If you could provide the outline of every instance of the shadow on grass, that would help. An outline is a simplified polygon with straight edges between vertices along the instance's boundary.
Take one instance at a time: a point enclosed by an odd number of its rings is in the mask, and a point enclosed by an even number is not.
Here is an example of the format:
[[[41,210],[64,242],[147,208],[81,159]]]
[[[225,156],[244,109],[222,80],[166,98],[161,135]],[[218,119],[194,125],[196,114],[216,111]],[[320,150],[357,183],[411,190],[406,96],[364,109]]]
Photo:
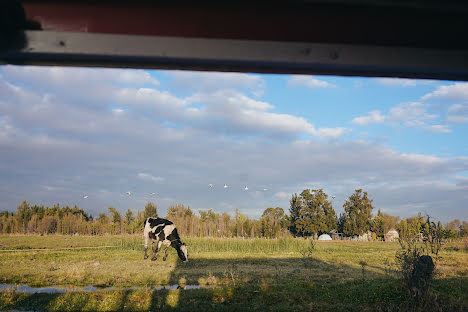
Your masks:
[[[174,290],[124,290],[102,293],[22,294],[9,305],[5,303],[1,308],[5,310],[17,309],[30,310],[77,311],[204,311],[212,310],[221,311],[309,310],[326,311],[414,311],[413,302],[399,279],[387,278],[383,273],[369,272],[363,279],[362,268],[343,265],[334,265],[313,258],[281,257],[243,257],[241,258],[191,258],[188,263],[177,262],[168,281],[169,285],[200,284],[204,288],[191,290],[178,289]],[[464,294],[468,293],[468,284],[466,278],[438,279],[435,284],[438,295],[438,305],[442,303],[446,311],[467,311],[468,302]]]

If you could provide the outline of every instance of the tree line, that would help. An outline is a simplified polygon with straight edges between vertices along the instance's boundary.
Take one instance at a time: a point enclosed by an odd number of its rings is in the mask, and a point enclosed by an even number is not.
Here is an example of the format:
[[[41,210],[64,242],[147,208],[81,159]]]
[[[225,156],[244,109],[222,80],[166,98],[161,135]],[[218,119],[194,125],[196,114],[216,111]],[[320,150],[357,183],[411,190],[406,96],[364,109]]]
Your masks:
[[[322,234],[335,233],[341,237],[353,238],[365,234],[370,233],[372,239],[383,240],[388,232],[393,229],[397,231],[401,236],[424,233],[429,225],[428,216],[422,216],[420,212],[416,217],[402,218],[385,213],[379,209],[375,217],[373,214],[374,207],[370,198],[367,193],[361,189],[356,189],[354,193],[348,197],[343,205],[344,212],[338,217],[327,194],[321,189],[313,190],[305,189],[299,194],[293,194],[290,201],[289,230],[294,236],[312,236],[316,237]],[[439,221],[437,225],[442,231],[443,239],[454,239],[468,236],[468,222],[456,219],[447,223],[443,226]]]
[[[367,193],[358,188],[343,204],[343,213],[337,215],[327,194],[321,189],[305,189],[299,194],[292,194],[288,216],[282,207],[267,207],[259,219],[250,219],[236,208],[233,215],[226,212],[218,213],[211,210],[200,210],[196,212],[189,207],[181,204],[173,205],[168,208],[166,217],[176,224],[181,235],[199,237],[257,237],[274,238],[287,236],[314,237],[327,233],[334,233],[342,237],[356,237],[370,232],[373,239],[383,239],[389,230],[394,229],[402,235],[409,233],[422,233],[427,225],[426,219],[419,214],[415,217],[402,218],[378,211],[375,217],[372,213],[374,209],[372,202]],[[156,203],[148,202],[143,209],[136,212],[129,209],[123,215],[115,207],[108,207],[107,214],[103,212],[94,217],[82,208],[56,205],[49,207],[41,205],[32,205],[24,200],[17,208],[16,213],[5,211],[0,212],[0,234],[22,233],[41,234],[77,234],[84,235],[127,234],[142,233],[145,218],[158,216]],[[468,222],[456,219],[445,224],[443,228],[444,237],[451,239],[468,236]]]
[[[115,207],[108,207],[107,214],[103,212],[94,217],[83,209],[78,207],[61,206],[57,204],[51,207],[46,207],[42,205],[32,205],[24,200],[17,208],[16,213],[5,211],[0,212],[0,234],[54,234],[71,235],[75,234],[86,235],[121,234],[128,234],[141,233],[144,226],[144,220],[148,217],[158,217],[158,210],[156,204],[148,201],[143,210],[135,212],[129,209],[122,215]],[[166,218],[172,220],[177,226],[180,233],[187,236],[208,237],[263,237],[274,238],[288,235],[287,224],[287,219],[283,209],[278,207],[266,209],[258,220],[250,219],[236,209],[233,217],[227,212],[217,213],[210,209],[206,211],[199,210],[198,214],[189,207],[181,204],[169,206]]]

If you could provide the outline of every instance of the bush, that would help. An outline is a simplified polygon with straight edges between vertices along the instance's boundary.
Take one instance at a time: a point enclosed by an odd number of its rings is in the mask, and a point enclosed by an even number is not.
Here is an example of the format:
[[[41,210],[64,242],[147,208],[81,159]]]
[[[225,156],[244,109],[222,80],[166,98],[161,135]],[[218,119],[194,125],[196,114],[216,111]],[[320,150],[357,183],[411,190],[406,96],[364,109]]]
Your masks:
[[[407,231],[401,235],[399,240],[401,248],[396,255],[396,261],[403,278],[412,297],[416,299],[420,305],[424,305],[424,299],[430,297],[429,290],[430,284],[435,274],[436,265],[439,258],[439,252],[443,244],[443,230],[440,223],[431,222],[428,216],[421,233]]]

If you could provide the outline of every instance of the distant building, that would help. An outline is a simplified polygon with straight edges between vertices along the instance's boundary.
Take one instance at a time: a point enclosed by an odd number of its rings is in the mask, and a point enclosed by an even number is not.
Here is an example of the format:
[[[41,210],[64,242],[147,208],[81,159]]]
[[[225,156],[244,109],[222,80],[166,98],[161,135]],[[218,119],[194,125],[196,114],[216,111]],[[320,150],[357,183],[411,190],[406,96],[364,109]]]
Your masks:
[[[394,229],[390,229],[384,236],[384,240],[387,241],[397,241],[399,239],[399,235],[397,231]]]
[[[331,239],[330,235],[327,234],[323,234],[319,236],[318,239],[319,240],[324,240],[328,241],[330,240],[331,242],[332,238]]]
[[[370,231],[368,231],[368,232],[361,235],[359,235],[357,240],[364,241],[368,241],[372,240],[372,235]]]
[[[332,238],[332,240],[341,240],[342,238],[342,233],[340,233],[335,229],[331,231],[330,230],[329,234]]]

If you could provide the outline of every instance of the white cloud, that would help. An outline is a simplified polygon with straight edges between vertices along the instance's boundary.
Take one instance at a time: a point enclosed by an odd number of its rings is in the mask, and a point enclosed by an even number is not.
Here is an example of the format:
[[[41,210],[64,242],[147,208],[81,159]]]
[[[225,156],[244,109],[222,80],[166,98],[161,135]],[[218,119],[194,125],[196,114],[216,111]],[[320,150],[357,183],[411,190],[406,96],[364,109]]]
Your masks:
[[[353,119],[352,122],[353,123],[361,125],[367,125],[377,123],[383,123],[385,120],[385,116],[381,114],[382,113],[378,110],[374,110],[374,111],[369,112],[367,116],[360,116]]]
[[[174,107],[182,107],[188,104],[184,100],[172,95],[168,92],[150,88],[142,88],[136,89],[124,88],[119,90],[117,97],[122,101],[130,104],[137,105],[162,106]]]
[[[215,91],[222,89],[250,91],[254,96],[261,96],[263,93],[266,86],[265,82],[262,77],[257,75],[241,73],[204,72],[182,71],[170,71],[169,74],[173,79],[172,83],[177,87],[187,90],[193,90],[206,92]]]
[[[390,109],[388,120],[395,122],[404,124],[406,126],[412,127],[425,126],[427,121],[440,117],[435,114],[431,114],[427,112],[427,108],[425,104],[418,102],[410,102],[408,103],[402,103]]]
[[[319,128],[316,130],[312,131],[313,134],[318,137],[323,138],[331,138],[335,139],[340,137],[351,132],[351,129],[340,127],[336,127],[338,128]]]
[[[335,85],[324,80],[317,79],[312,76],[302,75],[294,75],[296,76],[291,76],[288,81],[288,86],[300,87],[315,88],[321,88],[336,87]]]
[[[447,110],[449,112],[455,112],[464,111],[468,110],[468,106],[459,104],[454,104],[450,106]]]
[[[129,85],[139,85],[144,84],[159,85],[159,81],[151,76],[149,73],[143,70],[125,69],[108,69],[104,70],[100,69],[65,67],[6,66],[1,69],[4,77],[9,80],[17,80],[29,84],[49,89],[61,86],[67,89],[72,89],[81,86],[92,86],[93,84],[104,85],[114,84],[115,83]]]
[[[458,82],[451,85],[440,86],[434,91],[425,95],[420,99],[424,100],[434,99],[457,100],[468,100],[468,83],[462,82]]]
[[[452,132],[448,125],[432,125],[428,127],[431,132],[440,133],[450,133]]]
[[[454,104],[449,107],[447,111],[448,113],[446,118],[447,122],[456,123],[467,123],[468,121],[468,104],[463,105],[461,104]]]
[[[275,198],[282,199],[288,198],[290,195],[288,193],[281,191],[274,194],[274,196]]]
[[[439,115],[429,113],[427,104],[419,102],[408,102],[406,103],[401,103],[391,108],[388,114],[384,115],[378,110],[370,111],[367,116],[360,116],[355,118],[350,122],[360,125],[365,125],[381,123],[392,123],[400,124],[407,127],[415,127],[428,130],[432,132],[447,133],[452,132],[447,125],[433,124],[439,117]]]
[[[378,83],[383,85],[390,86],[401,86],[405,87],[412,86],[416,86],[417,84],[417,80],[412,79],[400,78],[375,78]]]
[[[467,123],[468,121],[468,115],[450,115],[448,116],[447,117],[447,121],[453,123]]]
[[[118,115],[122,114],[126,111],[123,109],[119,108],[115,108],[111,110],[114,111],[112,112]]]
[[[139,179],[145,180],[158,183],[162,183],[166,180],[162,177],[157,176],[157,177],[147,173],[138,173],[138,175],[137,175]]]
[[[117,75],[116,80],[120,82],[129,85],[136,85],[149,84],[153,85],[158,86],[160,85],[159,81],[153,77],[147,72],[143,70],[125,70],[123,71]]]
[[[275,107],[269,103],[252,99],[239,92],[226,90],[221,90],[210,93],[199,93],[187,99],[189,103],[199,103],[204,106],[197,113],[197,117],[201,120],[209,121],[212,120],[224,120],[223,128],[228,128],[236,132],[291,135],[308,134],[319,137],[332,138],[340,137],[349,131],[347,128],[316,128],[304,118],[288,114],[280,114],[267,111],[271,110]]]

